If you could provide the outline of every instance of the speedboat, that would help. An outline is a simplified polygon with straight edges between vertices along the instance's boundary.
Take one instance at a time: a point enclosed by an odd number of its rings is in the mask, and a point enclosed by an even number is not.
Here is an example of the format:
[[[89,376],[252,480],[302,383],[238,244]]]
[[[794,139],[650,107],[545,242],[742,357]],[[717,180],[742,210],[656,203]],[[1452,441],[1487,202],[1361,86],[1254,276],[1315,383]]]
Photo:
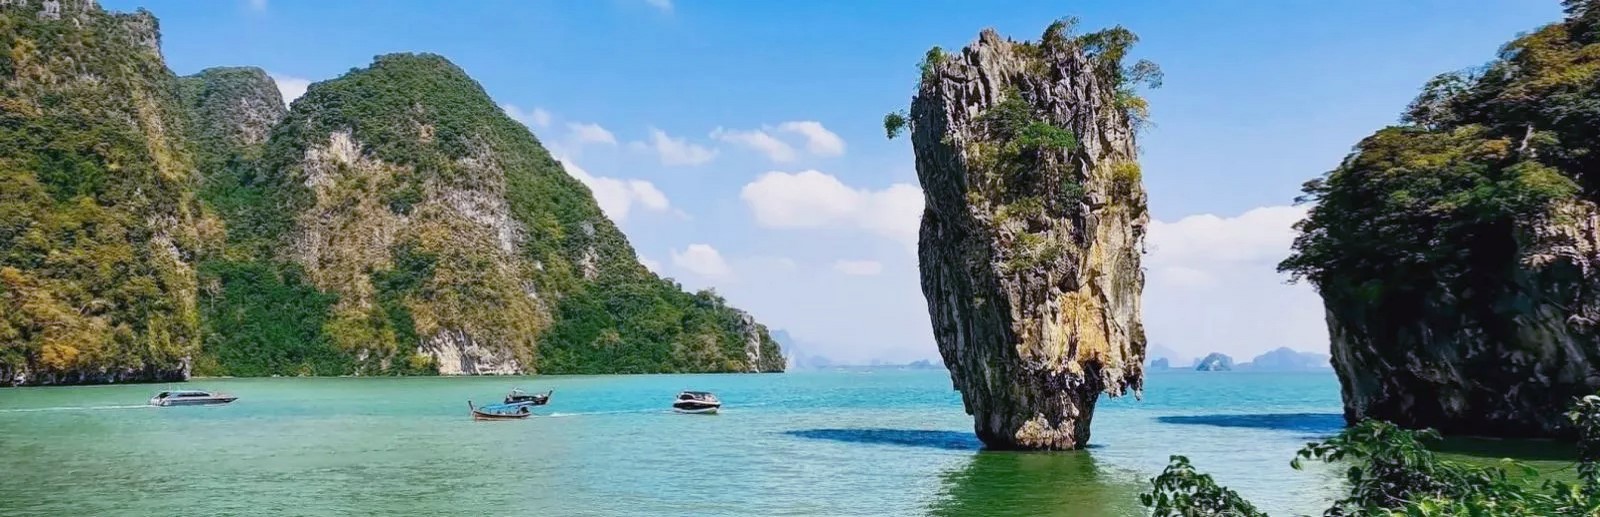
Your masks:
[[[519,389],[514,389],[504,398],[504,405],[511,405],[539,406],[547,404],[551,395],[554,391],[550,390],[543,393],[535,393],[531,394]]]
[[[532,414],[527,405],[511,405],[501,404],[475,407],[472,402],[468,401],[470,411],[474,420],[512,420],[529,418]]]
[[[237,400],[236,396],[220,393],[216,393],[194,390],[185,390],[181,391],[171,391],[161,392],[149,400],[149,405],[165,407],[170,406],[213,405],[227,404]]]
[[[673,409],[677,412],[691,414],[716,414],[722,405],[720,401],[713,393],[698,391],[682,391],[673,403]]]

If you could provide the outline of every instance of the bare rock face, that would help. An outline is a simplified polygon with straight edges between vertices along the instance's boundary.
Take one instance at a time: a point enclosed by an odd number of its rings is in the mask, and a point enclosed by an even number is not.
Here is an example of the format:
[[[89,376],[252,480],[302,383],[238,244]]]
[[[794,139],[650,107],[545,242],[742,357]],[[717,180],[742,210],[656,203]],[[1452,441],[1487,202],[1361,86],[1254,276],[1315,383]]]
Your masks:
[[[1094,406],[1101,393],[1117,396],[1141,389],[1146,342],[1140,318],[1142,244],[1148,220],[1136,157],[1134,118],[1142,115],[1142,99],[1136,105],[1118,93],[1125,83],[1119,47],[1114,53],[1097,35],[1070,37],[1056,24],[1039,43],[1013,42],[988,29],[957,56],[931,51],[908,117],[918,173],[926,198],[919,249],[922,284],[940,351],[980,438],[991,449],[1077,449],[1088,443]]]

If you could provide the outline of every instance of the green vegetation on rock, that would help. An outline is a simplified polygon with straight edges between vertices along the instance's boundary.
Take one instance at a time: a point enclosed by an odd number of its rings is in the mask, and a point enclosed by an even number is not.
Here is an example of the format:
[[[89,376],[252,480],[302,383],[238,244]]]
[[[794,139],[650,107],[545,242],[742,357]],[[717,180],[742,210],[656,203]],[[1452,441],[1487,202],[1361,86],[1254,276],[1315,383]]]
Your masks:
[[[1360,142],[1338,168],[1305,184],[1303,201],[1312,203],[1290,255],[1279,268],[1316,286],[1324,300],[1349,419],[1373,418],[1445,432],[1503,436],[1556,436],[1568,433],[1559,415],[1561,401],[1600,389],[1600,379],[1591,374],[1600,357],[1594,314],[1600,310],[1600,281],[1592,266],[1600,256],[1600,235],[1594,227],[1600,188],[1600,34],[1600,1],[1566,0],[1567,20],[1545,26],[1505,44],[1496,60],[1476,69],[1442,75],[1428,82],[1398,125],[1380,130]]]
[[[30,3],[0,5],[0,113],[0,240],[0,383],[103,382],[183,378],[200,341],[192,257],[201,244],[196,225],[199,209],[193,195],[196,168],[186,140],[177,79],[164,66],[155,45],[158,37],[154,18],[147,13],[114,15],[70,1],[52,18]]]
[[[439,56],[399,54],[378,57],[372,66],[314,85],[289,113],[269,76],[256,68],[216,68],[179,79],[162,64],[152,15],[107,15],[91,3],[63,5],[59,20],[44,15],[35,1],[0,6],[0,79],[0,263],[0,384],[180,379],[189,374],[232,375],[782,371],[784,360],[763,326],[710,291],[692,294],[644,269],[621,232],[602,214],[591,193],[459,68]]]
[[[1087,444],[1094,406],[1103,394],[1115,397],[1140,388],[1143,376],[1144,337],[1138,309],[1143,280],[1139,259],[1148,216],[1137,170],[1136,128],[1129,111],[1117,98],[1154,71],[1152,65],[1123,66],[1133,35],[1121,27],[1083,35],[1072,34],[1070,19],[1052,24],[1038,42],[1015,41],[987,29],[957,54],[931,50],[920,63],[923,72],[909,111],[889,113],[883,120],[886,137],[909,131],[926,205],[922,218],[919,267],[935,335],[979,438],[991,447],[1005,449],[1076,449]]]

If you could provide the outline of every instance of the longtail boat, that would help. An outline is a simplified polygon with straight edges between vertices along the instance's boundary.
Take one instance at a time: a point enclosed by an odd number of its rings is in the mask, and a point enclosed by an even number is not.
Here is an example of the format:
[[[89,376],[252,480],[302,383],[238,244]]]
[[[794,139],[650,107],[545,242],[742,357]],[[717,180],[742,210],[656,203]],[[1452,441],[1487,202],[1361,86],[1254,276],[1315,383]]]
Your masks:
[[[510,420],[525,419],[531,417],[532,413],[528,410],[527,406],[518,406],[494,405],[479,407],[475,407],[471,401],[468,401],[470,411],[474,420]]]

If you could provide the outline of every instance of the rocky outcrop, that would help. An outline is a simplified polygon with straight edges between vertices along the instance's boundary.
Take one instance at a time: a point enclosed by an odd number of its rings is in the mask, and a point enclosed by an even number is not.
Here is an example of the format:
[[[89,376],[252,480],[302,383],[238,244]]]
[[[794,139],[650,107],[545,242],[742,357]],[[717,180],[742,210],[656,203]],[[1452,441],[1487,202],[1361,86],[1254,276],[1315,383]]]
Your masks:
[[[1347,420],[1377,419],[1454,434],[1517,437],[1573,436],[1564,412],[1577,398],[1600,390],[1600,210],[1600,154],[1593,150],[1600,137],[1600,81],[1596,81],[1592,56],[1600,52],[1600,1],[1564,1],[1567,19],[1518,36],[1486,66],[1440,75],[1427,83],[1398,124],[1368,135],[1332,172],[1305,184],[1305,199],[1314,201],[1291,256],[1279,267],[1315,285],[1324,301],[1334,367],[1340,378]]]
[[[149,42],[159,40],[154,20],[144,14],[109,14],[89,0],[11,0],[0,4],[0,45],[9,50],[0,79],[0,222],[0,385],[153,381],[185,378],[200,342],[193,259],[201,240],[195,224],[200,210],[193,194],[196,173],[175,77]]]
[[[939,349],[980,438],[988,447],[1006,449],[1077,449],[1088,443],[1095,404],[1102,394],[1118,396],[1141,389],[1145,344],[1139,306],[1144,277],[1139,264],[1148,216],[1136,158],[1134,117],[1142,113],[1118,93],[1131,78],[1122,75],[1121,48],[1112,53],[1101,42],[1118,38],[1072,37],[1057,23],[1036,44],[1011,41],[988,29],[958,55],[931,50],[908,117],[918,174],[926,199],[919,244],[921,279]]]
[[[1220,353],[1211,353],[1196,362],[1194,370],[1199,371],[1232,371],[1234,368],[1234,361],[1230,356]]]
[[[271,134],[263,161],[275,200],[267,206],[290,208],[247,225],[282,229],[274,237],[276,258],[298,266],[317,289],[337,296],[324,332],[333,347],[357,357],[358,372],[435,370],[442,374],[706,372],[782,371],[783,359],[761,324],[712,293],[692,295],[646,271],[618,228],[604,216],[588,190],[545,150],[526,127],[510,119],[475,81],[443,57],[425,54],[380,55],[371,66],[312,86]]]
[[[366,362],[381,370],[391,369],[393,360],[411,361],[413,355],[429,358],[443,374],[523,373],[532,364],[536,337],[550,318],[529,278],[537,274],[534,264],[519,253],[526,241],[526,226],[513,218],[507,198],[507,149],[498,147],[493,106],[481,92],[428,95],[448,88],[477,88],[459,69],[434,56],[385,56],[372,67],[314,86],[296,106],[271,144],[277,177],[297,197],[283,258],[303,267],[316,287],[339,295],[329,336],[336,347],[370,358]],[[389,81],[408,82],[427,91],[411,95],[379,95],[372,90]],[[490,110],[454,111],[450,96],[482,101]],[[442,125],[453,131],[448,141],[437,133]],[[405,150],[386,154],[374,149]]]
[[[261,147],[266,143],[271,131],[288,113],[274,80],[263,69],[252,67],[216,67],[180,79],[184,100],[190,114],[196,143],[207,154],[217,154],[220,159],[247,160],[257,159]],[[218,172],[214,167],[202,173]]]
[[[737,317],[736,335],[743,337],[744,349],[749,373],[765,373],[784,372],[787,366],[787,361],[782,353],[780,344],[771,336],[765,326],[758,323],[754,317],[738,309],[728,308]]]
[[[1420,296],[1411,308],[1419,317],[1406,321],[1373,312],[1374,307],[1342,290],[1324,290],[1335,368],[1340,377],[1348,420],[1376,418],[1414,427],[1430,427],[1449,434],[1512,437],[1547,437],[1567,434],[1566,410],[1573,400],[1600,390],[1600,247],[1600,211],[1587,201],[1568,201],[1555,206],[1548,215],[1520,222],[1514,231],[1516,254],[1497,283],[1480,294],[1441,289]],[[1438,286],[1458,282],[1458,278],[1438,278]]]
[[[272,79],[258,68],[214,68],[179,80],[161,62],[157,20],[147,12],[108,14],[90,0],[0,0],[0,44],[8,49],[0,85],[0,313],[0,385],[184,379],[189,375],[304,375],[723,372],[783,371],[783,356],[762,325],[709,290],[694,294],[648,271],[585,186],[546,151],[527,127],[511,119],[466,72],[438,55],[382,55],[370,66],[315,85],[287,112]]]

